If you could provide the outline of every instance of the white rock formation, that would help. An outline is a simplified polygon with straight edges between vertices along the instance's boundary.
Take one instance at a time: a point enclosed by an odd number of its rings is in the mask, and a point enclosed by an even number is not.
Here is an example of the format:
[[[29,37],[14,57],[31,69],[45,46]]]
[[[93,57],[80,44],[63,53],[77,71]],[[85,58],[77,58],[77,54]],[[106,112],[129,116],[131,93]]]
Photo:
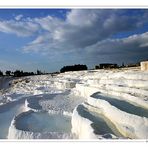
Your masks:
[[[62,132],[39,132],[27,131],[19,129],[18,129],[17,125],[18,127],[17,123],[18,125],[17,121],[22,119],[24,116],[28,115],[34,111],[29,110],[31,111],[24,112],[15,117],[14,118],[12,121],[10,126],[9,129],[8,139],[69,139],[76,138],[74,134]],[[24,128],[22,127],[21,127],[22,129]]]
[[[148,118],[142,117],[136,116],[138,115],[129,114],[120,110],[113,106],[111,104],[104,100],[97,99],[90,97],[88,97],[88,103],[93,106],[99,108],[101,108],[103,110],[103,114],[115,124],[115,125],[122,134],[127,137],[136,139],[138,138],[147,139],[148,137]]]
[[[143,117],[143,114],[136,115],[132,112],[129,112],[128,109],[123,110],[118,106],[110,102],[108,99],[112,97],[120,102],[126,102],[136,107],[142,108],[146,113],[148,109],[148,74],[147,70],[141,71],[139,67],[137,68],[126,68],[122,69],[102,70],[79,71],[62,73],[51,77],[51,75],[35,76],[27,77],[18,81],[13,85],[6,91],[1,92],[0,99],[1,107],[0,105],[1,112],[0,117],[4,117],[4,105],[8,103],[14,102],[13,105],[18,101],[22,99],[25,100],[25,111],[32,110],[39,113],[38,111],[46,111],[50,114],[54,114],[56,113],[64,115],[72,116],[72,131],[76,136],[73,137],[73,134],[69,133],[48,132],[46,133],[21,130],[16,127],[16,122],[18,118],[24,118],[25,113],[23,113],[13,119],[10,126],[8,138],[19,139],[23,138],[27,139],[58,138],[70,138],[93,139],[121,138],[144,139],[148,139],[148,120],[147,116]],[[93,126],[95,121],[90,119],[89,113],[94,112],[103,115],[104,123],[111,123],[114,135],[108,130],[104,133],[98,133],[97,129],[98,130],[103,128],[99,125],[96,130]],[[93,95],[98,92],[103,96],[98,98]],[[100,115],[94,117],[99,120]],[[7,85],[3,83],[2,87]],[[86,107],[87,111],[84,108]]]

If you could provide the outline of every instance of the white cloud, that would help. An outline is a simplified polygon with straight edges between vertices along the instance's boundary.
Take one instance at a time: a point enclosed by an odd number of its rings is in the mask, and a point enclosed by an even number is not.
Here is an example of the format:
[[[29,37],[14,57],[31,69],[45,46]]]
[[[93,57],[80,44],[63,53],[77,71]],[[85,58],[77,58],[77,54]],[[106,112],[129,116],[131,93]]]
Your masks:
[[[106,61],[112,62],[111,61],[117,62],[115,61],[122,62],[127,61],[131,62],[132,61],[138,61],[141,59],[148,59],[148,48],[147,50],[148,44],[147,45],[148,39],[148,32],[145,32],[147,33],[133,35],[126,38],[118,39],[108,39],[101,41],[100,41],[93,45],[86,48],[85,49],[85,55],[86,59],[91,58],[97,59],[95,61],[95,62],[100,61],[100,63],[103,57]]]
[[[19,16],[18,14],[15,18],[15,20],[19,21],[20,20],[24,17],[23,16],[21,13]]]
[[[29,20],[33,23],[39,24],[41,29],[44,33],[39,35],[36,39],[29,44],[29,46],[33,44],[32,48],[28,48],[28,46],[26,46],[26,47],[28,51],[32,49],[38,51],[42,51],[44,48],[44,42],[46,45],[49,44],[48,47],[49,53],[51,48],[62,50],[73,50],[71,49],[78,50],[93,45],[102,40],[109,38],[113,35],[118,33],[136,29],[139,27],[139,21],[141,25],[145,23],[145,22],[146,21],[141,18],[146,18],[146,15],[147,11],[141,15],[140,20],[135,14],[136,9],[132,11],[133,15],[128,15],[126,14],[128,10],[120,10],[112,9],[114,10],[92,9],[74,9],[67,14],[66,20],[62,20],[58,18],[50,16],[49,16],[42,18],[36,18]],[[43,48],[40,47],[40,49],[36,48],[37,45],[38,47],[38,42],[42,42]],[[36,42],[36,46],[35,45]]]
[[[141,15],[141,17],[136,17],[136,15],[127,15],[125,12],[129,10],[111,9],[104,10],[102,9],[74,9],[67,13],[66,20],[58,19],[60,18],[50,16],[35,18],[28,18],[21,20],[22,16],[21,14],[15,17],[15,20],[4,21],[0,21],[0,31],[7,33],[11,33],[15,34],[19,36],[29,36],[35,34],[39,32],[44,32],[49,33],[49,37],[50,35],[54,42],[54,40],[59,42],[63,42],[66,44],[70,44],[75,47],[85,47],[89,45],[94,44],[100,40],[102,40],[111,36],[119,32],[127,31],[136,29],[138,27],[144,24],[148,15],[146,10],[144,11],[146,12]],[[137,10],[132,10],[133,13]]]
[[[49,16],[45,16],[47,17],[39,18],[35,18],[31,20],[35,23],[36,23],[40,24],[41,28],[47,31],[52,32],[59,27],[61,27],[65,22],[62,20],[55,17]]]
[[[8,20],[4,21],[0,21],[0,31],[6,33],[16,34],[18,36],[27,37],[25,36],[30,36],[37,32],[39,28],[40,27],[36,24],[32,22],[24,21],[23,21]]]
[[[124,53],[121,55],[123,59],[133,55],[134,57],[139,54],[141,55],[147,52],[147,48],[146,50],[148,40],[147,33],[144,34],[131,36],[127,38],[121,39],[112,39],[112,36],[121,33],[135,30],[144,25],[148,23],[148,10],[137,10],[133,10],[129,12],[129,10],[115,9],[111,10],[111,9],[104,10],[105,9],[74,9],[67,13],[65,21],[56,17],[50,16],[35,18],[25,18],[20,15],[15,18],[15,20],[4,21],[0,21],[0,32],[11,33],[24,37],[35,35],[35,39],[23,47],[22,50],[26,52],[36,52],[44,54],[52,55],[56,55],[68,53],[73,53],[74,56],[79,56],[83,57],[78,60],[84,60],[86,59],[91,61],[95,59],[102,58],[101,56],[108,56],[108,54],[113,55],[106,59],[111,59],[115,58],[121,60],[118,57],[120,53]]]

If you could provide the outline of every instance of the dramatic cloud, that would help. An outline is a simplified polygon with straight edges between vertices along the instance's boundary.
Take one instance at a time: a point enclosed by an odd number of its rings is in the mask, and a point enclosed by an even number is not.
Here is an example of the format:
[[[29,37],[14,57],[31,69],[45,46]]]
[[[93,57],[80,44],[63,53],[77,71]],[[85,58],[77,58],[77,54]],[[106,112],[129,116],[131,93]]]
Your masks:
[[[107,60],[114,61],[118,60],[118,61],[130,59],[130,60],[140,56],[145,58],[147,53],[148,39],[148,33],[138,34],[132,35],[128,37],[124,38],[118,38],[118,34],[126,33],[134,31],[139,29],[148,24],[148,10],[140,10],[132,9],[134,10],[110,9],[106,10],[100,9],[74,9],[67,13],[65,20],[57,17],[49,16],[37,18],[25,18],[21,15],[18,15],[14,20],[4,21],[6,20],[0,21],[0,32],[11,33],[24,37],[35,35],[35,39],[21,49],[25,52],[37,52],[42,54],[46,54],[51,56],[56,55],[60,56],[60,54],[71,56],[75,59],[79,59],[79,61],[94,61],[94,59],[99,59],[103,62],[103,58]]]
[[[127,11],[123,10],[96,10],[94,9],[90,10],[74,9],[68,13],[65,21],[54,17],[49,16],[42,18],[35,18],[35,19],[31,21],[39,24],[42,29],[46,31],[51,40],[49,41],[50,45],[52,39],[53,45],[58,44],[60,49],[64,44],[67,49],[67,50],[72,49],[72,48],[76,50],[76,49],[83,48],[87,47],[107,38],[109,38],[118,33],[124,32],[131,31],[140,27],[146,23],[144,18],[146,17],[147,11],[143,12],[141,16],[140,17],[136,15],[135,16],[136,10],[133,10],[132,14],[128,15],[127,16]]]
[[[25,37],[33,35],[34,33],[38,31],[39,28],[38,25],[32,22],[26,21],[19,21],[13,20],[10,20],[6,21],[0,21],[0,31],[6,33],[8,33],[17,34],[15,35]]]
[[[121,39],[110,39],[104,40],[99,42],[94,45],[87,47],[85,50],[86,55],[84,55],[88,58],[93,58],[99,61],[103,60],[102,58],[106,59],[106,61],[110,61],[108,62],[115,61],[113,62],[119,61],[120,63],[125,61],[130,62],[138,60],[147,59],[148,59],[148,43],[148,32],[138,35],[133,35],[129,37]]]

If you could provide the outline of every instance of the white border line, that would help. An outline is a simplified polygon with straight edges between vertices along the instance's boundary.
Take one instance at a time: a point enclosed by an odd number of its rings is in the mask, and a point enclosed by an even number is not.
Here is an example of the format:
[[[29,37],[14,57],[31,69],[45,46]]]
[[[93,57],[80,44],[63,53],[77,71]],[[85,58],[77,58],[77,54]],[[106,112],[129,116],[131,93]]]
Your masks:
[[[26,8],[31,9],[36,9],[40,8],[45,9],[43,8],[48,8],[52,9],[57,8],[57,9],[59,8],[63,9],[61,8],[69,9],[67,8],[72,9],[74,8],[75,10],[76,8],[81,9],[95,9],[93,8],[102,9],[110,9],[114,8],[121,9],[148,9],[148,5],[138,5],[140,6],[134,5],[127,5],[129,6],[125,5],[101,5],[102,6],[98,5],[93,5],[87,6],[81,5],[77,6],[79,5],[63,5],[65,6],[57,5],[39,5],[41,6],[35,5],[14,5],[16,6],[8,5],[0,5],[0,9],[4,9],[6,8],[11,9],[9,8],[14,9],[18,9],[16,8],[21,9],[25,8],[28,9]]]
[[[64,7],[66,6],[71,7],[80,7],[78,6],[86,7],[101,6],[106,7],[110,6],[110,7],[114,6],[118,7],[122,6],[131,7],[135,6],[138,7],[142,7],[146,5],[148,5],[148,1],[146,0],[123,0],[125,1],[117,0],[1,0],[0,3],[1,6],[8,6],[15,7],[17,4],[20,8],[20,6],[27,6],[27,7],[31,5],[32,6],[39,7],[45,5],[53,7],[54,6],[59,7],[57,6]]]
[[[148,4],[144,5],[145,4],[136,5],[138,4],[131,5],[133,4],[127,5],[128,4],[122,5],[103,5],[105,4],[97,5],[92,4],[76,5],[78,4],[72,5],[64,5],[66,4],[61,5],[57,5],[41,4],[43,5],[37,4],[35,5],[29,4],[22,5],[24,4],[18,5],[15,2],[12,6],[12,4],[1,4],[1,1],[0,3],[0,9],[53,9],[57,8],[73,9],[79,8],[77,9],[96,9],[94,8],[101,9],[138,9],[148,9]],[[136,139],[130,140],[126,139],[112,140],[93,140],[75,140],[76,139],[71,140],[65,139],[66,140],[56,139],[45,139],[41,140],[39,139],[25,140],[27,139],[23,140],[17,139],[19,140],[4,139],[6,140],[0,139],[0,142],[33,142],[87,142],[85,143],[90,142],[148,142],[148,140],[146,139]]]

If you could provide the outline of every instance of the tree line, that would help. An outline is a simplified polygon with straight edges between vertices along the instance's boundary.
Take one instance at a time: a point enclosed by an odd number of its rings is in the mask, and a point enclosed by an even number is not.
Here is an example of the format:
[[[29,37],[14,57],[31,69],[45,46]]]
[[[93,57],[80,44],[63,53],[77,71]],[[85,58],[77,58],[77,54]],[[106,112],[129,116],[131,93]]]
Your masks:
[[[17,70],[13,72],[9,70],[8,69],[5,73],[6,76],[23,77],[22,76],[40,75],[45,74],[58,74],[59,72],[47,73],[43,72],[45,73],[41,72],[43,71],[37,70],[36,73],[32,72],[25,72],[21,70]],[[116,64],[110,63],[102,63],[100,64],[95,66],[95,69],[104,69],[108,68],[106,69],[110,68],[108,69],[113,68],[120,68],[129,67],[140,66],[140,63],[132,64],[124,65],[124,64],[123,62],[121,66],[120,66]],[[86,65],[82,65],[79,64],[75,65],[65,66],[60,69],[60,73],[71,71],[77,71],[86,70],[88,69]],[[3,76],[4,74],[0,69],[0,76]]]
[[[65,66],[62,68],[60,70],[61,73],[71,71],[76,71],[87,70],[87,66],[85,65],[81,65],[79,64],[77,65]]]
[[[3,75],[10,76],[18,77],[27,76],[38,75],[45,74],[41,71],[39,70],[38,69],[36,73],[32,72],[25,72],[22,70],[17,70],[13,72],[14,71],[7,70],[5,73],[5,75],[0,69],[0,76],[5,76]]]

